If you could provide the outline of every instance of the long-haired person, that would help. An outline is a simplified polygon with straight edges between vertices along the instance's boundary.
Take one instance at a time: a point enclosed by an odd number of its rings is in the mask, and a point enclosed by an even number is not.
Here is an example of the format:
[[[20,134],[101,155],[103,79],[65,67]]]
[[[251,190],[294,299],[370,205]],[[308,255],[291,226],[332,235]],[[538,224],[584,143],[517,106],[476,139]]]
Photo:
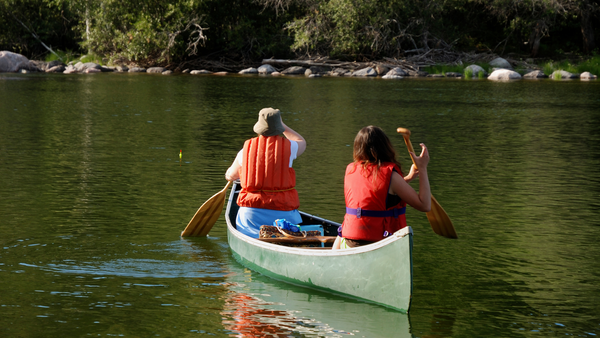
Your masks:
[[[407,226],[405,214],[407,204],[420,211],[427,212],[431,207],[431,194],[427,171],[427,167],[429,160],[428,150],[424,144],[420,144],[422,150],[419,156],[414,153],[409,153],[416,165],[412,165],[409,173],[405,176],[396,157],[396,153],[389,139],[382,129],[376,126],[368,126],[361,129],[355,137],[353,151],[354,161],[347,166],[345,174],[344,185],[346,212],[341,229],[341,236],[336,239],[334,249],[355,247],[376,242]],[[407,183],[419,177],[419,191],[418,193]]]

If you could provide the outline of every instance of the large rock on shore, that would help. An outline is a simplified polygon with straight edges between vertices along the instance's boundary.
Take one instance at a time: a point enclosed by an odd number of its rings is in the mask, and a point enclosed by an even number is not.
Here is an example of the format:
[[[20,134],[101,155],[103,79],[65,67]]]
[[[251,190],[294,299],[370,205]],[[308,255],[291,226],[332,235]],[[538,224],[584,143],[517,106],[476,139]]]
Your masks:
[[[557,70],[553,72],[550,77],[555,80],[568,79],[577,79],[579,78],[579,74],[575,74],[562,70]]]
[[[593,80],[597,79],[597,76],[589,72],[585,72],[581,74],[580,77],[581,80]]]
[[[530,72],[529,72],[523,76],[523,78],[528,79],[535,79],[548,78],[548,76],[541,70],[535,70]]]
[[[29,59],[24,56],[20,54],[7,51],[0,51],[0,72],[16,72],[22,69],[31,70],[39,70],[36,66],[30,63]]]
[[[91,62],[87,62],[85,63],[81,62],[77,62],[74,66],[77,72],[82,72],[80,73],[87,72],[91,73],[93,72],[97,72],[94,70],[98,70],[98,72],[102,72],[101,68],[103,68],[98,64]]]
[[[511,64],[506,60],[500,57],[499,57],[491,61],[490,62],[490,66],[497,68],[499,68],[513,70],[513,68]]]
[[[306,71],[306,68],[299,66],[292,66],[282,71],[281,74],[290,75],[304,75]]]
[[[272,74],[272,73],[277,71],[274,67],[268,64],[263,64],[257,69],[259,74]]]
[[[162,67],[151,67],[147,69],[146,72],[149,73],[161,74],[167,70],[166,68]]]
[[[466,74],[470,72],[472,73],[473,77],[478,77],[480,73],[483,73],[484,77],[488,75],[486,71],[480,66],[473,64],[474,65],[470,65],[464,69],[464,74]]]
[[[499,81],[520,80],[522,78],[520,74],[512,70],[506,69],[500,69],[493,71],[488,78],[488,80],[497,81]]]
[[[240,74],[257,74],[259,73],[258,69],[254,68],[255,67],[251,67],[242,70],[237,73]]]
[[[370,67],[367,67],[362,69],[354,71],[352,74],[352,76],[361,77],[367,77],[376,76],[378,75],[376,70],[374,68]]]
[[[398,76],[402,77],[409,76],[409,74],[401,68],[399,67],[395,67],[387,72],[386,75],[390,76],[390,77],[394,76]]]

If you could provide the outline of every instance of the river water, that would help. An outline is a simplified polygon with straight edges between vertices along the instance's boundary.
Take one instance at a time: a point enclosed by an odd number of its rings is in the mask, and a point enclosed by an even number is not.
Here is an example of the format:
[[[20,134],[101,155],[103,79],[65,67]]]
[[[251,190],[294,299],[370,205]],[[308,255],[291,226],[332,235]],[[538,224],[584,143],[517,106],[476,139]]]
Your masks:
[[[318,78],[113,74],[68,75],[0,74],[0,337],[230,337],[533,337],[566,336],[591,337],[600,334],[600,133],[600,82],[542,80],[501,83],[477,80]],[[402,138],[394,132],[398,126],[411,129],[413,145],[423,142],[429,146],[431,191],[452,219],[460,239],[452,240],[435,235],[423,214],[409,208],[407,218],[414,231],[414,294],[408,316],[376,305],[281,283],[241,267],[232,257],[228,247],[223,215],[206,238],[182,239],[179,235],[198,207],[226,184],[224,174],[245,139],[250,138],[257,113],[263,107],[280,108],[285,122],[305,137],[309,148],[295,163],[302,210],[339,222],[344,214],[343,173],[352,156],[352,141],[359,128],[373,123],[387,131],[406,169],[410,163]]]

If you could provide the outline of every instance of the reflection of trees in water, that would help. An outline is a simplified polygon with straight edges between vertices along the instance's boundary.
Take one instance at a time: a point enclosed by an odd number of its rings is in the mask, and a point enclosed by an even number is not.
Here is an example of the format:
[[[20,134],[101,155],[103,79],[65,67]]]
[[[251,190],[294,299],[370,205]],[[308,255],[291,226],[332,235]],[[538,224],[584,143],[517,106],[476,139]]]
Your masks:
[[[308,333],[312,336],[316,334],[322,335],[333,332],[332,328],[325,324],[315,322],[310,319],[298,317],[291,311],[277,310],[268,308],[272,303],[242,292],[229,291],[225,301],[222,314],[223,318],[222,323],[226,330],[231,330],[233,336],[238,337],[266,337],[264,336],[277,337],[303,336]],[[339,333],[348,334],[342,331],[337,331]]]
[[[285,337],[292,333],[295,325],[294,317],[285,311],[271,310],[260,308],[262,302],[258,299],[244,293],[230,292],[228,297],[225,302],[223,313],[223,324],[226,329],[233,331],[240,337],[263,337],[267,335],[278,337],[280,336]]]

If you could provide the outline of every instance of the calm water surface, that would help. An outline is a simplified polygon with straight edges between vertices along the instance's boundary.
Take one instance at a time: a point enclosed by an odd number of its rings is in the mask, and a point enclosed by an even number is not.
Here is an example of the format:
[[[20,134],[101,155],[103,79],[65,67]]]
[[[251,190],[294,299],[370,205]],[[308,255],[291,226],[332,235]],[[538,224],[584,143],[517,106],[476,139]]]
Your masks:
[[[144,337],[231,336],[324,337],[502,337],[595,336],[600,334],[600,132],[600,83],[575,81],[522,81],[510,83],[457,80],[411,80],[387,81],[379,79],[167,76],[142,74],[44,75],[0,74],[0,337]],[[407,218],[414,231],[414,292],[410,315],[346,298],[279,283],[243,268],[231,258],[222,217],[206,239],[183,239],[178,236],[199,206],[225,185],[224,174],[245,139],[253,136],[252,126],[261,107],[281,108],[286,123],[306,137],[308,149],[295,163],[302,210],[340,222],[343,216],[343,172],[352,157],[351,143],[358,129],[369,124],[379,125],[390,135],[406,169],[410,161],[401,137],[394,133],[397,127],[410,128],[414,145],[424,141],[431,151],[430,176],[433,194],[452,218],[460,238],[452,241],[433,234],[424,214],[409,209]]]

